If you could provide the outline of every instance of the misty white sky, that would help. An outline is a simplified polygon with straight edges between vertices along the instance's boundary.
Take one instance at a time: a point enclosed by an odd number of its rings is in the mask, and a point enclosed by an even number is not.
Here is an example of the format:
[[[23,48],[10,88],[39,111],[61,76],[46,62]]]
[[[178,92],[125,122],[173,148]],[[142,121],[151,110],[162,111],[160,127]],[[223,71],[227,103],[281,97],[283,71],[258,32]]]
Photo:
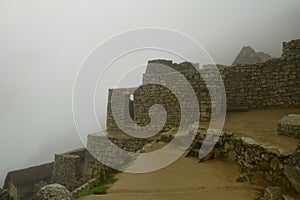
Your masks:
[[[280,56],[282,42],[300,38],[300,0],[228,0],[224,1],[210,0],[205,1],[197,0],[182,1],[176,0],[93,0],[53,0],[49,1],[33,0],[0,0],[0,90],[1,94],[0,103],[0,186],[7,171],[42,163],[52,160],[54,153],[73,149],[82,145],[76,133],[72,115],[72,87],[81,64],[91,50],[107,38],[120,32],[139,27],[160,27],[172,29],[182,32],[195,39],[205,47],[216,63],[230,65],[242,46],[250,45],[258,51],[265,51],[275,58]],[[133,84],[139,84],[141,76],[131,79]],[[100,106],[104,111],[106,98],[104,94]],[[100,122],[104,123],[105,113],[100,114]],[[148,57],[154,58],[154,54]]]

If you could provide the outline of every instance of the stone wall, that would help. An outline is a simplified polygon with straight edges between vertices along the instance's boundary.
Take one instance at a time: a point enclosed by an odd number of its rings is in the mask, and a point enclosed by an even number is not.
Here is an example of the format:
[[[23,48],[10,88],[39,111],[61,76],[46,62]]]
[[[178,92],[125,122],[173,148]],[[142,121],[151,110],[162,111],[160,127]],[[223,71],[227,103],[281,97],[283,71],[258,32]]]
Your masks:
[[[149,108],[154,104],[160,104],[164,106],[168,114],[168,117],[165,129],[168,130],[173,127],[177,127],[181,119],[180,107],[179,103],[176,97],[175,92],[168,88],[154,84],[150,84],[153,82],[160,82],[164,83],[168,82],[172,82],[172,87],[177,90],[177,94],[180,95],[180,90],[184,90],[186,84],[181,82],[173,73],[166,73],[161,70],[160,64],[164,64],[177,71],[186,78],[189,84],[192,88],[198,100],[198,106],[201,112],[201,116],[200,117],[202,121],[207,121],[210,117],[210,111],[211,107],[209,94],[208,89],[203,78],[200,74],[195,65],[187,62],[184,62],[180,64],[174,63],[171,61],[157,60],[149,61],[149,63],[146,72],[143,76],[143,85],[136,90],[134,94],[135,99],[134,103],[135,115],[136,116],[135,120],[142,125],[144,125],[143,117],[147,116]],[[189,106],[183,109],[188,109],[193,110],[197,108],[193,105],[189,105]],[[208,77],[209,70],[202,70],[202,74]],[[183,119],[186,119],[190,116],[182,116]],[[189,101],[188,97],[186,97],[185,101]],[[216,77],[211,77],[212,79]]]
[[[120,117],[122,122],[121,123],[125,125],[128,119],[126,117],[125,112],[129,112],[129,110],[126,110],[126,105],[125,103],[129,104],[130,95],[134,93],[132,92],[136,89],[134,88],[119,88],[117,89],[109,89],[107,105],[107,112],[106,125],[107,129],[114,130],[119,130],[119,128],[113,116],[111,106],[112,100],[111,102],[113,92],[115,92],[115,96],[114,102],[117,102],[115,107],[117,116],[115,117]]]
[[[285,59],[289,62],[293,62],[300,59],[300,41],[298,38],[297,40],[293,40],[289,42],[283,42],[283,49],[281,57]]]
[[[62,154],[58,155],[55,155],[55,162],[52,179],[52,182],[61,184],[62,185],[66,186],[69,190],[73,190],[79,186],[83,183],[81,179],[81,168],[82,162],[80,156],[76,155]]]
[[[169,66],[171,65],[173,69],[178,70],[189,82],[195,92],[195,94],[200,101],[198,101],[198,105],[201,110],[201,117],[202,121],[207,121],[210,117],[211,104],[208,89],[205,84],[198,71],[189,63],[176,64],[171,61],[159,60],[155,61],[150,61],[146,72],[143,77],[143,84],[137,88],[121,89],[109,89],[107,112],[107,130],[117,130],[119,129],[114,120],[111,110],[111,95],[113,91],[117,91],[120,94],[124,94],[117,96],[116,102],[121,102],[117,105],[123,105],[122,101],[127,100],[130,95],[133,95],[134,99],[133,105],[134,113],[133,119],[138,125],[143,126],[147,125],[150,121],[149,112],[150,107],[155,104],[163,105],[167,112],[168,112],[166,125],[162,131],[166,131],[179,125],[181,113],[178,101],[173,91],[161,85],[155,84],[151,84],[151,82],[162,82],[174,79],[173,74],[168,74],[161,72],[159,68],[155,68],[154,63],[163,63]],[[183,88],[184,84],[179,81],[175,81],[173,86],[179,88]],[[122,107],[118,107],[118,112],[116,114],[125,116]],[[194,110],[193,104],[186,109]],[[181,116],[185,119],[189,119],[189,116]],[[126,125],[126,120],[124,117],[123,121]]]
[[[88,140],[87,149],[83,148],[75,150],[61,154],[56,154],[55,159],[52,176],[52,183],[58,183],[64,186],[71,191],[75,190],[79,187],[91,180],[98,177],[103,177],[107,174],[113,172],[115,170],[99,162],[96,155],[106,156],[113,161],[117,161],[115,159],[120,157],[123,158],[122,155],[116,155],[109,151],[109,146],[104,145],[107,144],[99,134],[98,132],[94,134],[88,134]],[[122,137],[116,136],[108,136],[107,138],[114,143],[114,144],[127,151],[136,152],[142,149],[145,144],[152,140],[150,139],[138,139],[130,137],[124,137],[124,134]]]
[[[79,149],[61,154],[56,154],[55,159],[52,177],[52,183],[58,183],[65,186],[71,191],[72,191],[79,187],[91,179],[98,177],[100,177],[110,169],[101,163],[96,160],[85,148],[81,148],[83,149]]]
[[[36,186],[40,184],[39,183],[43,182],[45,183],[49,183],[51,178],[53,167],[53,163],[47,163],[45,164],[31,167],[14,171],[8,172],[8,173],[6,177],[4,187],[8,192],[10,197],[11,197],[16,200],[25,200],[30,199],[35,191]]]
[[[247,137],[240,137],[233,134],[235,133],[228,133],[224,132],[221,135],[215,147],[214,151],[215,157],[222,157],[230,161],[235,162],[239,165],[242,171],[249,173],[253,172],[258,173],[262,175],[264,179],[274,186],[280,186],[286,189],[291,189],[291,183],[284,174],[284,169],[285,165],[288,161],[293,152],[284,154],[275,149],[268,148],[258,143],[252,139]],[[197,147],[197,149],[193,149],[193,152],[199,152],[199,148],[202,144],[205,136],[206,136],[206,130],[200,130],[195,138],[193,146]],[[196,153],[194,156],[198,156]]]
[[[294,61],[290,63],[283,58],[275,59],[263,63],[251,65],[239,65],[235,67],[230,67],[220,70],[221,75],[222,74],[226,90],[227,98],[227,107],[247,107],[250,109],[263,109],[285,107],[294,107],[300,105],[300,94],[299,90],[300,70],[300,60]]]
[[[223,80],[226,92],[227,110],[264,109],[290,107],[300,107],[300,92],[299,88],[300,82],[300,40],[294,40],[283,44],[283,52],[281,57],[262,63],[226,67],[222,66],[219,70]],[[199,102],[201,121],[208,121],[211,116],[211,109],[218,109],[218,106],[211,102],[209,91],[215,85],[206,85],[203,79],[204,76],[213,81],[213,83],[218,83],[218,77],[212,76],[211,69],[200,69],[202,75],[196,70],[192,64],[186,62],[179,64],[164,60],[150,61],[143,77],[143,85],[139,86],[133,93],[134,88],[126,89],[117,89],[125,91],[123,97],[115,100],[121,104],[132,93],[134,97],[134,119],[137,124],[143,126],[147,125],[150,121],[149,114],[149,108],[155,104],[160,104],[164,106],[168,114],[165,126],[162,131],[166,131],[174,127],[178,127],[180,120],[180,107],[173,91],[160,85],[152,84],[153,82],[174,80],[174,74],[170,73],[166,74],[157,63],[166,65],[179,72],[186,78],[194,90]],[[110,90],[107,108],[107,129],[119,129],[114,122],[110,107],[111,95],[112,90]],[[173,81],[176,87],[183,87],[182,83]],[[119,107],[118,115],[124,115],[124,110]],[[225,97],[219,96],[218,98],[224,99]],[[123,119],[124,123],[126,123],[126,119]],[[193,107],[187,108],[193,110]]]
[[[235,67],[231,67],[220,69],[220,73],[222,74],[226,90],[228,107],[248,107],[252,109],[261,109],[283,107],[295,107],[300,106],[300,92],[299,88],[300,80],[300,40],[294,40],[287,43],[283,43],[282,56],[279,58],[270,60],[264,63],[260,63],[251,65],[239,65]]]
[[[135,158],[126,152],[122,151],[123,150],[130,152],[139,152],[143,148],[145,144],[149,143],[153,140],[151,139],[136,138],[123,135],[104,135],[101,133],[88,134],[88,139],[87,148],[92,155],[99,160],[104,161],[105,164],[110,166],[116,169],[119,169],[126,166],[130,162]],[[122,150],[115,150],[112,146],[110,142],[117,146]]]

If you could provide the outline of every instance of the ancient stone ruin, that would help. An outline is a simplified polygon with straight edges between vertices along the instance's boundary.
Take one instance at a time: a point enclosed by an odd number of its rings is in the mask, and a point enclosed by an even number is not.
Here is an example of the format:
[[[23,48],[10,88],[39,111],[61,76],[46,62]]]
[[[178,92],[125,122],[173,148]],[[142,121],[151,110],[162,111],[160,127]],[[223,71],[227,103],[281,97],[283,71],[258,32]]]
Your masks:
[[[288,43],[284,43],[282,55],[280,58],[270,60],[266,62],[253,64],[241,64],[230,67],[221,67],[219,71],[223,80],[226,92],[227,110],[234,111],[253,109],[264,109],[279,108],[296,107],[300,105],[300,92],[299,88],[300,82],[299,52],[300,40],[295,40]],[[210,98],[209,89],[200,73],[196,70],[193,64],[186,62],[179,64],[164,60],[154,60],[149,62],[148,66],[144,75],[142,85],[135,88],[110,89],[108,97],[107,114],[107,130],[119,130],[118,126],[115,122],[112,114],[111,103],[111,96],[114,91],[118,94],[117,99],[113,99],[119,107],[116,113],[121,116],[126,116],[125,107],[129,102],[131,95],[134,100],[130,103],[132,104],[130,112],[134,121],[141,126],[148,124],[150,119],[148,113],[151,106],[155,104],[163,105],[168,114],[167,121],[162,131],[166,131],[179,126],[180,120],[180,107],[174,94],[168,89],[162,86],[148,83],[172,79],[173,73],[165,74],[161,71],[160,66],[155,64],[163,64],[183,74],[195,91],[199,104],[201,121],[209,121],[211,112],[211,109],[216,109],[216,107],[212,107],[213,103]],[[209,76],[211,69],[199,69],[204,76]],[[128,117],[123,117],[123,124],[127,124]],[[178,83],[177,87],[182,87],[182,83]],[[210,77],[214,80],[219,77]],[[191,110],[195,108],[190,107]]]
[[[291,108],[295,108],[300,106],[300,40],[295,40],[283,44],[283,51],[281,57],[264,62],[263,58],[257,59],[254,64],[240,64],[230,67],[220,66],[219,70],[223,80],[226,92],[227,107],[227,111],[244,111],[256,109]],[[211,111],[218,108],[214,107],[209,95],[209,87],[205,83],[202,76],[195,69],[193,64],[185,62],[179,64],[166,60],[153,60],[148,62],[148,66],[143,78],[143,84],[135,88],[110,89],[107,108],[107,130],[119,131],[120,129],[114,119],[112,112],[111,103],[112,93],[117,90],[118,96],[114,101],[121,105],[131,104],[130,109],[130,117],[139,125],[143,126],[147,125],[150,121],[148,113],[151,106],[155,104],[159,104],[163,105],[167,112],[167,120],[161,132],[166,132],[178,127],[180,122],[180,106],[174,94],[170,90],[159,85],[148,83],[172,79],[172,73],[168,74],[162,72],[158,64],[166,65],[178,71],[183,74],[192,86],[197,96],[200,109],[200,118],[202,122],[209,121],[211,117]],[[284,169],[288,169],[286,163],[290,163],[292,152],[282,152],[276,149],[265,147],[249,137],[243,137],[224,132],[219,139],[213,151],[214,157],[222,157],[238,163],[242,170],[246,172],[256,172],[260,174],[269,182],[272,187],[268,188],[265,193],[263,199],[276,195],[283,199],[283,192],[297,186],[300,180],[297,176],[290,175],[286,176],[288,172],[284,173]],[[299,118],[295,115],[290,115],[280,120],[278,127],[278,134],[283,134],[296,137],[299,133]],[[198,147],[195,152],[199,152],[199,149],[203,143],[203,139],[206,134],[206,130],[199,130],[193,145]],[[118,115],[123,116],[129,116],[123,113],[126,112],[125,107],[119,107]],[[209,76],[209,67],[200,70],[202,74]],[[120,122],[126,124],[128,119],[126,117]],[[293,165],[297,172],[298,174],[298,163]],[[127,99],[133,97],[131,102]],[[175,87],[181,87],[180,83]],[[191,107],[188,109],[195,109]]]
[[[106,138],[119,147],[130,152],[144,152],[147,147],[155,143],[167,143],[173,140],[176,130],[179,126],[181,120],[189,119],[190,115],[181,117],[180,105],[176,96],[171,90],[160,85],[150,83],[167,81],[173,78],[173,74],[162,70],[159,64],[163,64],[180,73],[186,78],[197,96],[201,122],[208,122],[212,117],[212,111],[218,112],[220,106],[215,104],[210,97],[213,85],[206,85],[203,76],[208,77],[216,83],[222,78],[226,92],[226,96],[219,96],[220,100],[226,100],[227,112],[236,111],[244,111],[262,109],[287,108],[295,108],[300,107],[300,40],[294,40],[283,44],[282,57],[263,62],[265,58],[253,64],[238,64],[234,66],[218,66],[220,73],[220,77],[211,77],[210,67],[200,68],[194,64],[185,62],[179,64],[166,60],[152,60],[148,62],[148,66],[143,76],[143,84],[134,88],[113,88],[108,91],[107,114],[107,125]],[[54,163],[36,167],[8,173],[4,190],[0,191],[6,199],[10,196],[16,199],[24,200],[33,197],[38,200],[46,195],[64,195],[57,198],[71,199],[70,194],[74,196],[85,188],[97,178],[102,178],[115,170],[99,162],[95,157],[99,156],[108,160],[117,165],[127,164],[128,159],[120,160],[118,155],[111,151],[102,133],[93,133],[88,135],[87,149],[83,148],[60,154],[55,155]],[[236,163],[244,174],[236,178],[240,181],[251,181],[251,173],[258,173],[271,186],[266,189],[261,199],[281,199],[287,197],[287,191],[294,195],[299,192],[300,178],[299,167],[300,160],[299,155],[299,147],[294,151],[282,151],[276,148],[265,146],[250,137],[236,134],[229,131],[223,131],[217,141],[211,152],[210,158],[221,158]],[[161,104],[165,109],[167,114],[166,121],[158,135],[147,139],[130,137],[124,134],[114,118],[120,119],[121,125],[131,130],[135,129],[139,126],[145,126],[150,123],[149,110],[155,104]],[[283,137],[299,137],[299,115],[288,115],[279,121],[277,131]],[[196,120],[197,132],[187,155],[199,157],[201,147],[207,133],[206,129],[198,125]],[[114,116],[112,109],[112,100],[117,104]],[[172,86],[181,88],[183,84],[179,81]],[[186,108],[191,110],[195,109],[195,105],[187,105]],[[128,126],[130,119],[136,123],[133,127]],[[51,183],[56,183],[61,185],[47,185]],[[120,157],[126,158],[126,154]],[[117,95],[113,96],[114,91]]]

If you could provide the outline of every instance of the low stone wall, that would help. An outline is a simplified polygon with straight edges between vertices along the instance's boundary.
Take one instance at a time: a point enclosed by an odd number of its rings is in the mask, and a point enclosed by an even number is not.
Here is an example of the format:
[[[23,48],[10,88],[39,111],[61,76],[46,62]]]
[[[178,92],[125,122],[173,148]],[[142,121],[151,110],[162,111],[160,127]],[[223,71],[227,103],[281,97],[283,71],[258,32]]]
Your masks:
[[[260,144],[256,143],[253,139],[246,137],[239,137],[231,133],[225,133],[220,136],[218,141],[215,147],[215,157],[222,157],[230,161],[237,162],[238,164],[244,172],[255,172],[261,174],[271,185],[276,186],[280,186],[286,189],[291,188],[291,183],[284,174],[284,169],[285,165],[288,161],[291,155],[290,154],[286,155],[282,154],[277,150],[268,148]],[[206,134],[206,130],[200,130],[197,135],[193,145],[198,147],[197,151],[194,150],[194,152],[198,152]]]
[[[104,161],[104,163],[116,169],[119,169],[126,166],[131,161],[135,158],[126,152],[138,152],[146,145],[144,144],[150,143],[153,139],[147,139],[130,137],[122,135],[112,136],[104,136],[103,133],[88,134],[88,141],[87,148],[92,155],[99,160]],[[115,145],[121,149],[118,149],[112,146]]]
[[[118,162],[120,165],[125,163],[115,159],[121,158],[126,160],[126,155],[117,155],[112,153],[108,144],[100,134],[99,132],[94,134],[88,134],[88,140],[87,149],[83,148],[75,150],[61,154],[56,154],[55,159],[52,176],[51,183],[58,183],[64,186],[71,191],[77,190],[86,183],[91,180],[95,178],[104,177],[105,175],[115,171],[116,170],[105,165],[98,161],[100,158],[96,156],[103,156],[112,161],[113,162]],[[138,139],[129,137],[110,136],[106,137],[113,143],[119,147],[127,151],[136,152],[140,151],[144,146],[146,144],[153,140],[149,139]]]
[[[53,163],[48,163],[37,166],[29,167],[30,168],[21,169],[9,172],[8,173],[6,177],[4,187],[8,192],[10,197],[17,200],[26,200],[31,198],[37,187],[42,184],[46,184],[50,183],[50,181],[53,169]]]
[[[110,168],[104,165],[98,161],[84,148],[79,149],[61,154],[55,155],[55,159],[53,171],[52,176],[52,183],[58,183],[64,186],[69,190],[72,191],[79,187],[91,179],[98,177],[100,177],[104,174],[109,172]]]

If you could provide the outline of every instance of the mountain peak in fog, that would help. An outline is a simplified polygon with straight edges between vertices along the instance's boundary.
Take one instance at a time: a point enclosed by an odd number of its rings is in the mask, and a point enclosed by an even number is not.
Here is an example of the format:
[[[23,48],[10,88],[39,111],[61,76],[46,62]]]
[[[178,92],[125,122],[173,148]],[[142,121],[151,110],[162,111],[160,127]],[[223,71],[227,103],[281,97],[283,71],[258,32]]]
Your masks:
[[[232,65],[243,64],[251,64],[264,62],[273,58],[268,54],[264,52],[257,52],[250,46],[246,46],[244,47],[243,47],[237,56],[232,64]]]

